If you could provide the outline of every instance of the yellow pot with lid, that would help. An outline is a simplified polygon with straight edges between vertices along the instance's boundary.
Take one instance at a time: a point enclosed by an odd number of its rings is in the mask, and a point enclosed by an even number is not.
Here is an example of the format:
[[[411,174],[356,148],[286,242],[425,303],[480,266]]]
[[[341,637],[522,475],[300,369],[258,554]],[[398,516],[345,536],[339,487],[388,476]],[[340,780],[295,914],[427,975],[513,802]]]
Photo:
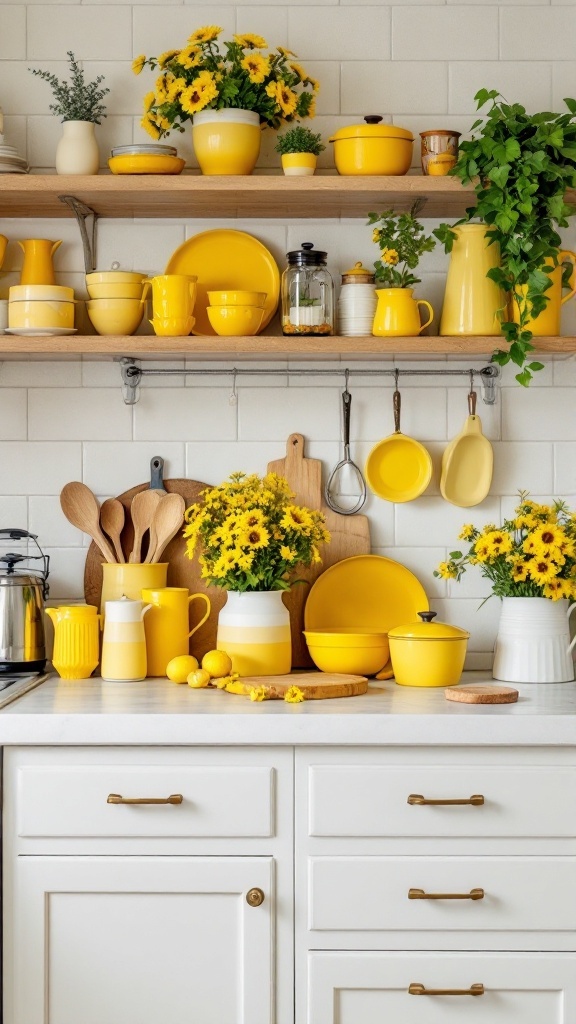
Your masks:
[[[390,656],[396,682],[400,685],[426,687],[453,686],[459,682],[463,671],[469,633],[459,627],[441,622],[433,622],[436,612],[418,612],[421,622],[395,627],[389,631]]]
[[[364,123],[345,127],[338,130],[329,140],[334,143],[334,153],[335,163],[338,173],[342,175],[387,175],[396,176],[406,174],[410,168],[414,138],[411,132],[394,125],[380,124],[382,116],[369,115],[364,118]]]

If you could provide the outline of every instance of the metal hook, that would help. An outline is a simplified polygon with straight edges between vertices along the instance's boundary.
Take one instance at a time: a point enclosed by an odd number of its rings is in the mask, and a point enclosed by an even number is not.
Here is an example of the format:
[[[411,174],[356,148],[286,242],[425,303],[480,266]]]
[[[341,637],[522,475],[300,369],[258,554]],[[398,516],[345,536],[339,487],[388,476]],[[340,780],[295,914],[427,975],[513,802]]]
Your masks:
[[[232,390],[229,396],[229,406],[236,406],[238,399],[236,387],[237,375],[238,371],[237,368],[233,368],[232,374],[233,376]]]

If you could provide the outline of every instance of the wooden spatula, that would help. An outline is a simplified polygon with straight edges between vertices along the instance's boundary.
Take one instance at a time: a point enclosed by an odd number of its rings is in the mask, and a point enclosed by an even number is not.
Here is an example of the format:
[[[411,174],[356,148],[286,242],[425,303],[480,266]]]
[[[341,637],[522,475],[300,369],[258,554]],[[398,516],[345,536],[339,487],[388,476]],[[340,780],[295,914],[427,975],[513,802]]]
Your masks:
[[[166,547],[182,526],[185,509],[185,500],[180,494],[172,493],[161,498],[157,505],[150,532],[156,537],[156,543],[154,549],[150,546],[145,561],[147,563],[154,563],[159,561]]]
[[[88,487],[81,482],[70,482],[63,487],[60,497],[61,508],[68,521],[85,533],[92,537],[107,562],[117,562],[114,552],[110,547],[100,527],[100,506],[96,497]]]
[[[125,559],[121,544],[120,536],[124,526],[125,518],[124,508],[120,501],[114,498],[110,498],[103,501],[100,511],[100,523],[104,533],[112,540],[118,563],[125,563]]]

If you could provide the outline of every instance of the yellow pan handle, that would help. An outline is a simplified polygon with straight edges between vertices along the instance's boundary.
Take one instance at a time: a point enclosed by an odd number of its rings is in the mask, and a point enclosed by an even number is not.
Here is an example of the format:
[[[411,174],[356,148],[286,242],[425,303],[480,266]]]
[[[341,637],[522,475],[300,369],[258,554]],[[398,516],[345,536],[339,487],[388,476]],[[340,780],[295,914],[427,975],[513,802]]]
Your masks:
[[[563,304],[570,299],[576,294],[576,276],[575,272],[576,268],[576,253],[569,250],[559,252],[558,257],[558,261],[560,265],[564,262],[569,260],[573,265],[573,269],[570,280],[570,284],[571,290],[566,295],[561,297],[561,304]]]
[[[429,312],[429,318],[421,327],[419,333],[421,333],[432,321],[434,314],[433,308],[430,303],[425,300],[417,300],[417,304],[418,306],[422,305],[426,306]]]
[[[194,627],[189,633],[187,637],[191,637],[206,621],[210,615],[211,607],[210,601],[207,595],[201,593],[197,593],[190,596],[188,600],[189,605],[194,599],[200,598],[206,602],[207,609],[202,619]]]

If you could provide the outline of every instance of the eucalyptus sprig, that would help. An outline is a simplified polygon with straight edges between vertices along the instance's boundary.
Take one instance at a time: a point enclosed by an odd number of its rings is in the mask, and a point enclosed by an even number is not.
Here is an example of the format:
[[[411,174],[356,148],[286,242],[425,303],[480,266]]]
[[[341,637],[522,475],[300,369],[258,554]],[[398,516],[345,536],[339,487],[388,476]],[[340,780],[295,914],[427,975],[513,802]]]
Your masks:
[[[60,81],[55,74],[41,69],[29,69],[33,75],[37,76],[48,82],[52,90],[55,102],[49,105],[49,109],[64,121],[87,121],[97,124],[101,124],[101,118],[106,117],[105,107],[101,102],[104,96],[110,92],[109,88],[99,89],[99,84],[104,81],[104,76],[100,75],[92,82],[86,83],[83,70],[72,51],[67,51],[70,67],[70,82]]]
[[[417,219],[417,215],[424,205],[425,200],[418,199],[408,213],[396,213],[390,209],[381,214],[369,213],[368,225],[374,225],[372,238],[381,251],[381,258],[374,262],[376,283],[389,287],[408,288],[422,280],[411,273],[417,266],[422,255],[434,249],[436,244],[435,239],[425,234],[424,227]]]
[[[472,124],[472,140],[460,142],[458,163],[450,172],[465,184],[474,183],[477,206],[467,209],[463,223],[477,216],[488,225],[488,237],[500,246],[501,265],[488,271],[487,275],[509,295],[509,308],[500,313],[502,333],[509,347],[493,352],[492,361],[502,365],[512,362],[521,369],[515,380],[528,387],[534,372],[543,368],[542,362],[528,361],[533,350],[531,321],[545,309],[561,242],[557,228],[568,227],[568,219],[576,210],[574,206],[565,202],[566,189],[576,186],[576,99],[564,99],[568,112],[561,114],[546,112],[529,115],[521,104],[510,104],[495,90],[481,89],[475,96],[478,110],[491,102],[487,117]],[[455,236],[451,226],[444,224],[433,232],[450,253]]]

